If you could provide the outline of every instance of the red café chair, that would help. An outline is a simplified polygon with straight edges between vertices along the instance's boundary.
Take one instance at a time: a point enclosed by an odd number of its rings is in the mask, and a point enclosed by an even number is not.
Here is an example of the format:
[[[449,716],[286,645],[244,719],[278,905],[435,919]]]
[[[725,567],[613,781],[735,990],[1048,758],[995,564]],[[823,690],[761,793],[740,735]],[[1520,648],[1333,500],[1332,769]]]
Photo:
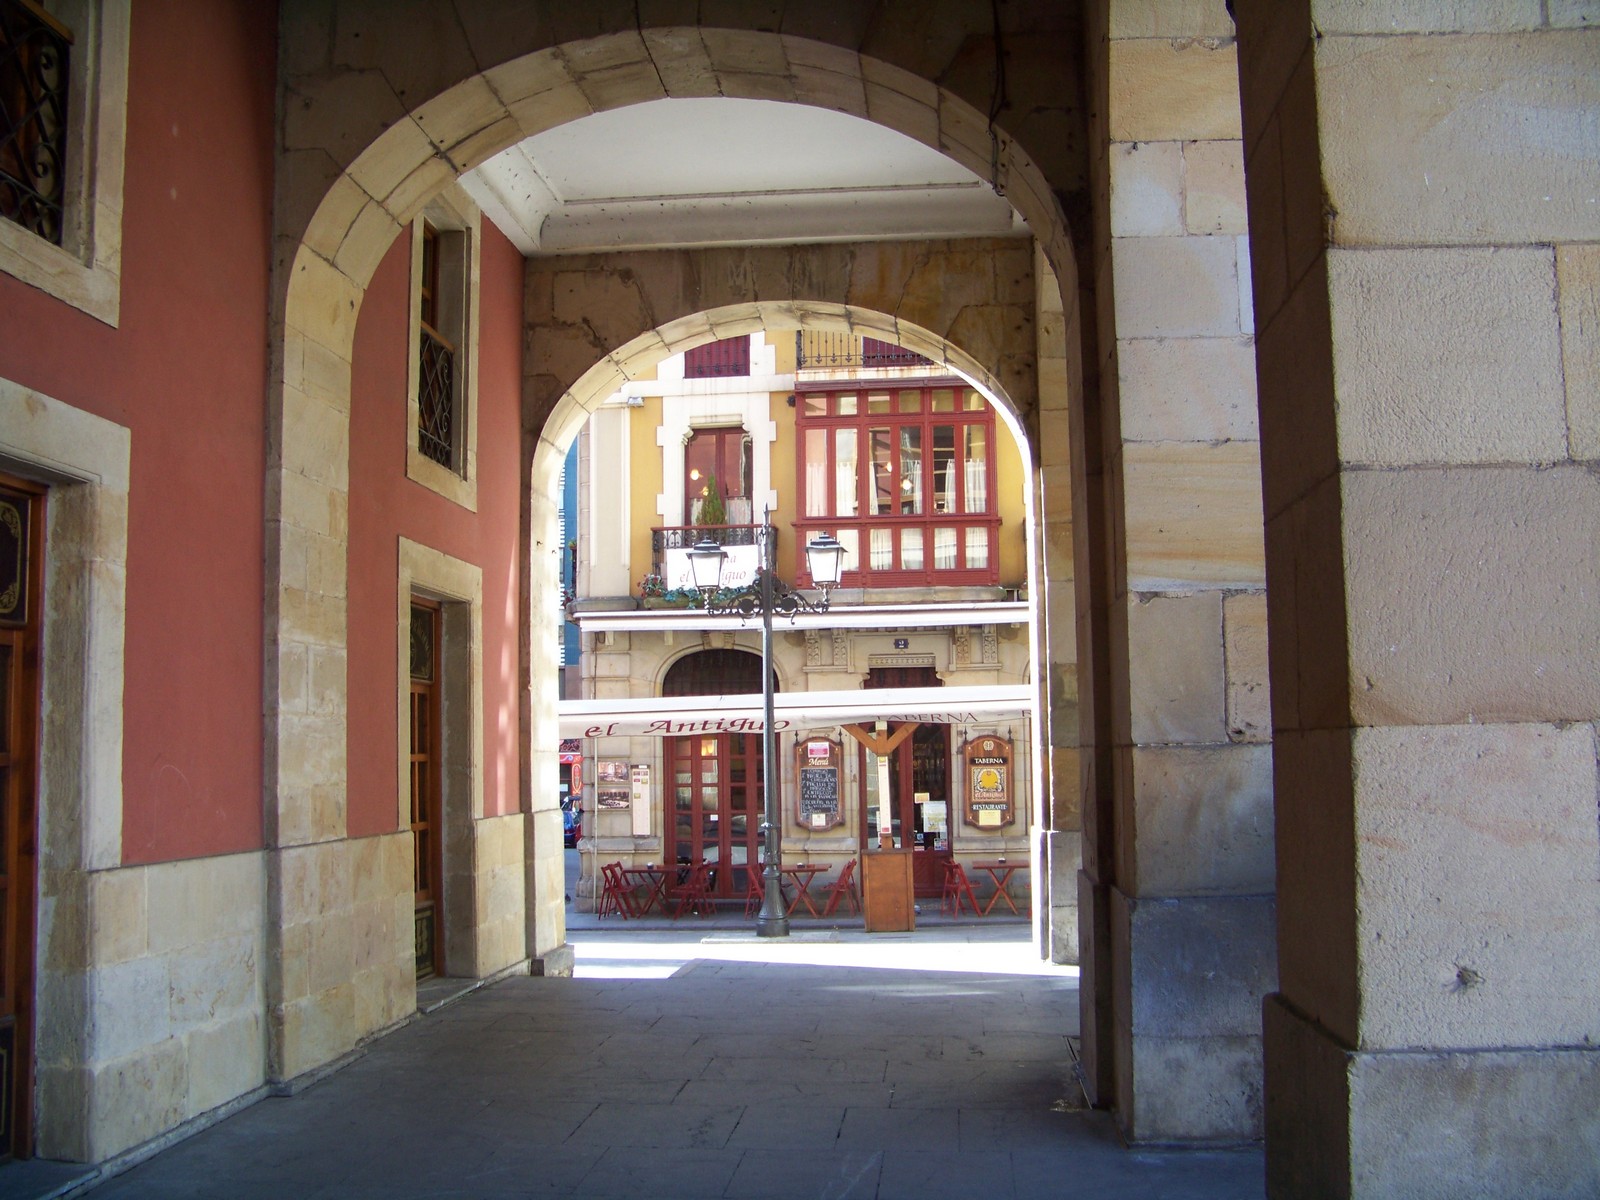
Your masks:
[[[954,917],[959,917],[963,900],[971,908],[974,915],[981,915],[981,910],[963,866],[953,860],[947,860],[945,864],[945,878],[941,901],[941,910]]]
[[[675,920],[691,909],[703,917],[709,915],[712,907],[710,898],[711,866],[703,861],[694,866],[684,883],[671,886],[667,889],[667,897],[675,902],[672,914]]]
[[[620,861],[601,866],[604,883],[597,915],[603,918],[610,913],[626,918],[640,916],[636,897],[626,881]]]
[[[836,880],[824,887],[823,891],[828,898],[822,914],[825,917],[832,915],[842,900],[847,901],[852,912],[861,913],[861,905],[855,890],[853,878],[857,860],[852,858],[845,864]]]
[[[746,867],[747,881],[747,893],[745,911],[746,917],[758,914],[765,900],[764,874],[754,864]]]

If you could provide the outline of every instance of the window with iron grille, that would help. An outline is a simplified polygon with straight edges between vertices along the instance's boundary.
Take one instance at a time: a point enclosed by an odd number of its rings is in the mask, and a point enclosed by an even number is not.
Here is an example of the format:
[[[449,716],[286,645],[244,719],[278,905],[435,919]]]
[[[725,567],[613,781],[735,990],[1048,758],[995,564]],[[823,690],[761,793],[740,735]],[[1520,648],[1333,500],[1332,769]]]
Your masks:
[[[724,339],[693,348],[685,353],[685,378],[741,377],[750,375],[750,337],[745,336]]]
[[[62,245],[66,211],[66,183],[69,125],[68,86],[72,31],[31,0],[0,0],[0,215],[53,244]]]
[[[456,345],[441,332],[441,240],[434,226],[425,223],[422,238],[422,258],[419,303],[418,388],[418,450],[428,458],[452,470],[456,469]]]
[[[849,385],[849,390],[810,390],[797,394],[797,478],[801,518],[795,543],[801,546],[821,532],[833,532],[846,549],[844,583],[856,586],[994,585],[998,580],[998,512],[995,493],[995,422],[993,409],[978,392],[954,379],[907,387]]]

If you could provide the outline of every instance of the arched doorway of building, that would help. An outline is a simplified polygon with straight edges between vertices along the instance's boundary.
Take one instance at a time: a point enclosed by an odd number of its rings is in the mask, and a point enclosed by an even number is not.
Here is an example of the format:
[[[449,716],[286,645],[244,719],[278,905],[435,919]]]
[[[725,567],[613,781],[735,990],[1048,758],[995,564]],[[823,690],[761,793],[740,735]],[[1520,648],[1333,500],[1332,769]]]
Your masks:
[[[747,895],[750,869],[760,861],[762,843],[763,761],[761,733],[705,732],[665,739],[664,754],[668,777],[663,792],[663,828],[670,857],[682,872],[701,862],[711,865],[711,891],[713,898],[730,901]],[[749,694],[761,691],[761,662],[758,656],[734,649],[707,649],[678,660],[668,670],[662,686],[663,697]]]

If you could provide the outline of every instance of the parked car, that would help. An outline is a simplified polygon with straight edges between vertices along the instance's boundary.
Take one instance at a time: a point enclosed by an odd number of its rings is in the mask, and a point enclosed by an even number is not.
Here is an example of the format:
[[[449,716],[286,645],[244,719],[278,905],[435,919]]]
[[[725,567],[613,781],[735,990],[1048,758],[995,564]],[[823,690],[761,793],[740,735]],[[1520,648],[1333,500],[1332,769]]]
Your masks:
[[[569,848],[575,848],[579,839],[582,835],[582,812],[580,799],[568,796],[561,801],[563,821],[564,845]]]

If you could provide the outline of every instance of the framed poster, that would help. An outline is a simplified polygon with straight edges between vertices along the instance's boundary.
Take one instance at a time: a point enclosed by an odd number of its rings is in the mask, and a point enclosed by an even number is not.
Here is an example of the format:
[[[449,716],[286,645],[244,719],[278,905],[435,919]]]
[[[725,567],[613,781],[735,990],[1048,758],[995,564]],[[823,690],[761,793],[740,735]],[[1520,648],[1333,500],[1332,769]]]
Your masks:
[[[829,829],[843,822],[840,801],[840,776],[842,749],[838,741],[828,738],[799,738],[795,750],[797,777],[795,822],[809,830],[820,831]]]
[[[620,760],[599,760],[596,764],[596,807],[602,810],[624,810],[629,809],[632,789],[630,764]]]
[[[1013,816],[1012,785],[1013,746],[1010,739],[992,735],[985,735],[969,740],[962,748],[966,789],[964,818],[967,824],[986,829],[997,829],[1010,824]]]

